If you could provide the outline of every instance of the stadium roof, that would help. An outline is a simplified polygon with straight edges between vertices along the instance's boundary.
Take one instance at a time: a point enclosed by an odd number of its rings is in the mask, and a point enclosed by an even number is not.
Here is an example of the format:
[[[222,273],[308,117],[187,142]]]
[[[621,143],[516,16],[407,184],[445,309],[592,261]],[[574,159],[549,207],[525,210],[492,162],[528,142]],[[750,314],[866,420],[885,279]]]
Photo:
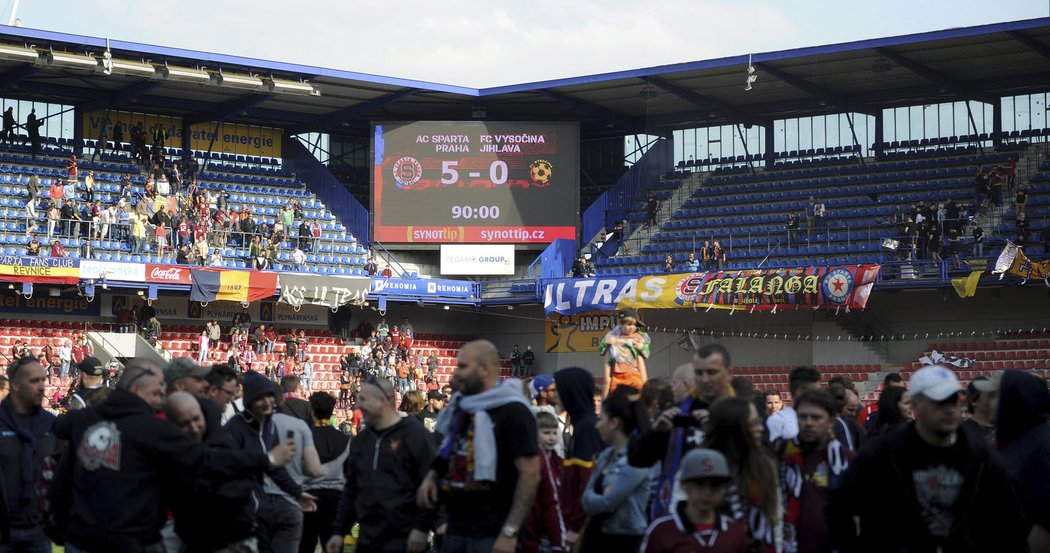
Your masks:
[[[886,107],[965,100],[993,102],[1000,96],[1050,90],[1050,17],[750,55],[759,77],[752,91],[744,92],[748,55],[547,81],[479,89],[111,40],[113,58],[141,68],[146,64],[205,71],[299,85],[297,92],[275,92],[264,86],[186,80],[144,75],[142,71],[116,71],[110,76],[88,64],[52,65],[0,47],[0,96],[72,104],[84,110],[112,108],[188,117],[191,122],[217,120],[285,128],[295,132],[324,131],[364,135],[371,119],[471,120],[480,109],[489,120],[581,120],[584,139],[635,133],[666,134],[672,129],[728,123],[763,123],[780,118],[840,112],[876,113]],[[108,42],[101,38],[5,26],[0,26],[0,44],[101,57]],[[312,96],[300,83],[308,83],[321,94]]]

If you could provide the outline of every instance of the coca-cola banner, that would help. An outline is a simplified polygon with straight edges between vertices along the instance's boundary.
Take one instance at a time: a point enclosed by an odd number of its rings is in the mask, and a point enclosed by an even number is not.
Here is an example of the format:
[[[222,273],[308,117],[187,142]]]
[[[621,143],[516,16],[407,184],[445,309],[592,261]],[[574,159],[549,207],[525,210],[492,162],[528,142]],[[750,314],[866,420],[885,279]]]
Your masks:
[[[94,279],[99,280],[104,278],[108,281],[141,282],[145,282],[145,266],[140,263],[129,263],[109,262],[90,260],[80,260],[80,271],[79,275],[80,279]]]
[[[294,273],[281,273],[279,277],[281,292],[279,301],[295,307],[306,305],[323,305],[334,309],[347,304],[360,305],[367,300],[371,284],[371,279],[367,277],[342,277],[323,275],[313,275]]]
[[[180,266],[149,264],[145,264],[145,281],[151,283],[176,284],[191,284],[191,268],[187,266]]]

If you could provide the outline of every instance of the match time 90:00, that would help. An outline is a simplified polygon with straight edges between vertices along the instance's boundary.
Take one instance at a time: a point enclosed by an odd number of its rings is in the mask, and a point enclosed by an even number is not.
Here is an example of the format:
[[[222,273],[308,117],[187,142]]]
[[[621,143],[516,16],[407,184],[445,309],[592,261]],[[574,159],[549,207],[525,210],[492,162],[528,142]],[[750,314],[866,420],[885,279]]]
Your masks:
[[[500,207],[495,205],[489,206],[483,206],[453,205],[451,208],[451,213],[452,219],[498,219],[500,215]]]

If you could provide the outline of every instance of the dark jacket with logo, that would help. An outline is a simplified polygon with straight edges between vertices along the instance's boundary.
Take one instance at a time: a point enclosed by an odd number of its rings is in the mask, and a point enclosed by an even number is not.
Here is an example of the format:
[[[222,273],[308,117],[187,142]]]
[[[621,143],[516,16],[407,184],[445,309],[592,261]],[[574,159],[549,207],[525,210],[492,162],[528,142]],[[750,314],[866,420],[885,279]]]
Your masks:
[[[909,458],[919,437],[913,422],[898,427],[866,445],[844,475],[840,486],[831,490],[825,512],[833,547],[840,553],[860,552],[883,553],[933,553],[939,549],[947,553],[975,553],[995,551],[1026,552],[1026,531],[1019,503],[1009,484],[1002,461],[985,443],[983,439],[960,428],[957,438],[967,453],[959,467],[964,476],[964,483],[955,502],[953,527],[946,538],[931,537],[917,499],[915,485],[909,466]],[[859,517],[860,535],[857,535],[854,517]]]
[[[197,477],[238,478],[259,473],[267,468],[269,461],[265,454],[215,449],[186,437],[174,424],[156,417],[147,403],[131,392],[117,388],[103,404],[65,415],[56,421],[53,432],[57,438],[70,440],[74,458],[72,504],[67,541],[81,549],[97,553],[116,551],[135,553],[160,540],[160,531],[165,519],[161,492],[162,484],[180,474]]]
[[[26,436],[20,437],[19,432],[9,424],[7,416],[0,415],[0,495],[0,533],[6,540],[10,528],[28,527],[39,523],[36,498],[32,485],[35,474],[34,467],[24,467],[27,455],[31,454],[37,467],[45,457],[54,451],[56,443],[52,432],[55,416],[39,408],[36,413],[21,423],[27,425],[23,430],[29,430],[34,435],[35,445],[30,444]],[[3,408],[17,417],[11,404],[13,400],[9,397],[3,400]],[[31,453],[24,448],[32,448]],[[23,474],[27,469],[30,474]]]
[[[350,467],[333,528],[335,534],[348,535],[355,521],[360,524],[358,547],[374,551],[404,551],[409,530],[416,529],[427,533],[433,525],[434,512],[421,510],[416,504],[416,492],[429,470],[436,453],[433,443],[428,432],[415,417],[404,417],[398,423],[381,431],[366,427],[350,444],[349,461]]]

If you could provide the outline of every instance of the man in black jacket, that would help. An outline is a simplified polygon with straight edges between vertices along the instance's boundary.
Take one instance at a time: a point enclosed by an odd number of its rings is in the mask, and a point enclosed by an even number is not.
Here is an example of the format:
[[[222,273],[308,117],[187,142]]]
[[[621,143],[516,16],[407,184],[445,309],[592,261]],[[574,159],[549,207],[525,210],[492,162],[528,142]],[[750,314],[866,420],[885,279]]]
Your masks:
[[[253,478],[193,478],[179,477],[169,493],[177,536],[184,542],[187,553],[207,553],[225,548],[236,551],[238,547],[255,547],[256,541],[254,534],[255,514],[251,501],[251,493],[255,485]],[[177,391],[169,394],[165,403],[165,414],[188,438],[217,449],[236,450],[236,445],[220,425],[218,407],[209,400],[195,398],[187,392]],[[220,519],[223,524],[213,524]]]
[[[358,396],[357,406],[361,411],[366,426],[350,444],[350,466],[330,538],[326,545],[326,553],[342,552],[344,536],[349,534],[355,522],[359,524],[358,551],[418,553],[426,549],[428,533],[433,525],[434,511],[421,509],[416,504],[416,491],[426,476],[435,457],[435,452],[430,436],[416,417],[400,417],[395,406],[395,396],[392,384],[387,379],[369,378],[362,386]]]
[[[0,404],[0,485],[2,489],[0,509],[0,550],[37,552],[51,550],[51,546],[40,524],[33,484],[40,461],[54,450],[55,442],[52,432],[55,416],[40,408],[44,397],[45,370],[34,357],[23,357],[10,365],[7,372],[11,392]]]
[[[838,552],[951,552],[1026,551],[1026,529],[1019,503],[1010,485],[1001,459],[995,456],[982,438],[961,430],[960,383],[951,370],[941,366],[930,366],[913,373],[909,386],[915,420],[892,431],[865,447],[843,477],[840,487],[831,490],[826,510],[832,544]]]
[[[691,449],[699,447],[705,437],[700,425],[707,419],[709,406],[719,399],[732,396],[730,365],[731,361],[729,352],[721,344],[709,344],[700,348],[693,356],[694,380],[694,390],[680,405],[663,411],[654,421],[650,429],[631,438],[628,450],[628,461],[632,467],[649,467],[662,462],[650,510],[652,519],[671,513],[671,506],[685,498],[675,478],[683,455]],[[694,423],[679,414],[696,419]]]
[[[164,383],[160,368],[150,361],[134,359],[127,364],[124,374],[109,398],[100,405],[71,413],[56,420],[54,431],[56,438],[71,440],[70,449],[74,457],[71,512],[66,551],[100,553],[115,551],[140,552],[162,551],[160,529],[164,521],[161,492],[162,483],[180,474],[208,478],[240,478],[281,466],[290,460],[294,450],[291,444],[281,444],[268,451],[217,450],[193,441],[182,434],[176,426],[155,416],[164,399]]]

